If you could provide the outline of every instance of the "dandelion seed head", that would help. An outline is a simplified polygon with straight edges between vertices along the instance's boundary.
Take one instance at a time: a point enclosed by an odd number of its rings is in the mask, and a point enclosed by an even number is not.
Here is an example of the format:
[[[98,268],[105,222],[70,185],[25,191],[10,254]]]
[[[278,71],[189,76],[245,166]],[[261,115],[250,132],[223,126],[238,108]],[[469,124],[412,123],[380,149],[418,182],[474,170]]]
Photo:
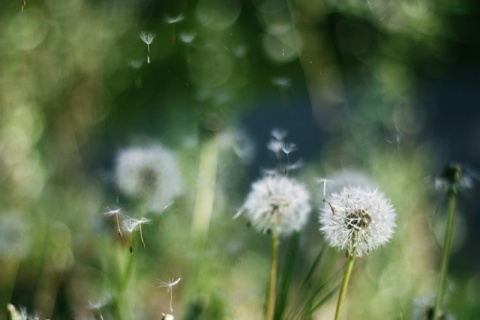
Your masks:
[[[474,180],[476,177],[470,170],[466,170],[461,164],[455,163],[451,163],[445,167],[441,174],[434,178],[433,184],[436,190],[442,192],[449,192],[460,193],[472,188],[474,184]]]
[[[156,36],[156,34],[154,33],[143,31],[139,34],[141,40],[146,44],[149,45],[152,43]]]
[[[163,314],[162,312],[163,318],[162,316],[162,320],[174,320],[174,316],[170,314]]]
[[[182,181],[179,169],[173,153],[159,144],[146,147],[133,147],[121,151],[116,160],[115,176],[118,188],[123,193],[128,196],[142,200],[144,206],[149,210],[157,213],[161,213],[167,205],[176,197],[180,195],[183,191]]]
[[[385,198],[383,194],[376,189],[365,187],[344,187],[341,192],[331,194],[327,199],[321,210],[320,217],[321,230],[325,236],[330,246],[336,247],[340,249],[346,249],[349,255],[355,254],[359,258],[389,241],[393,234],[395,226],[395,211],[389,200]]]
[[[304,186],[292,178],[278,175],[271,175],[263,178],[252,184],[252,188],[239,212],[244,213],[246,217],[255,229],[261,232],[274,231],[281,235],[287,236],[295,231],[300,231],[307,222],[311,207],[309,203],[310,197],[308,192]]]

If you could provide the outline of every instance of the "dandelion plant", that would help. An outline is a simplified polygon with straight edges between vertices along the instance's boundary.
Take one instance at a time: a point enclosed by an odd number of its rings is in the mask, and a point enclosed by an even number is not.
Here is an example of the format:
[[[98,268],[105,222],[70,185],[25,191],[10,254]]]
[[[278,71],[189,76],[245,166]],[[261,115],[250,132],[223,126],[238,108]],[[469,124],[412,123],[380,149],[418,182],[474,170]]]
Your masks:
[[[300,231],[306,223],[311,209],[309,202],[310,198],[309,194],[305,187],[294,179],[288,176],[287,166],[279,163],[278,167],[284,174],[271,174],[253,183],[252,188],[245,201],[242,207],[237,215],[244,213],[246,217],[254,228],[259,232],[270,233],[272,237],[272,248],[268,296],[267,309],[267,319],[270,320],[274,319],[275,313],[278,252],[280,237],[285,237],[290,235],[296,231]],[[291,144],[287,147],[283,148],[284,144],[274,137],[276,136],[282,138],[286,134],[281,134],[276,129],[272,133],[274,139],[269,143],[268,148],[275,152],[277,158],[280,162],[280,150],[284,149],[290,151],[287,154],[294,150],[295,146]]]
[[[453,234],[454,217],[456,209],[456,203],[458,194],[466,189],[472,188],[473,180],[464,170],[460,164],[453,163],[447,166],[442,173],[435,180],[435,187],[438,189],[447,193],[449,198],[448,213],[447,224],[445,232],[442,263],[439,283],[432,320],[440,319],[440,313],[442,312],[445,290],[450,251]]]
[[[367,254],[386,243],[392,236],[395,226],[395,211],[390,202],[382,193],[375,189],[356,187],[344,187],[340,193],[334,193],[330,195],[322,208],[320,218],[321,230],[330,246],[346,250],[348,259],[340,291],[336,309],[335,320],[341,319],[342,309],[346,294],[347,288],[356,257],[361,257]]]

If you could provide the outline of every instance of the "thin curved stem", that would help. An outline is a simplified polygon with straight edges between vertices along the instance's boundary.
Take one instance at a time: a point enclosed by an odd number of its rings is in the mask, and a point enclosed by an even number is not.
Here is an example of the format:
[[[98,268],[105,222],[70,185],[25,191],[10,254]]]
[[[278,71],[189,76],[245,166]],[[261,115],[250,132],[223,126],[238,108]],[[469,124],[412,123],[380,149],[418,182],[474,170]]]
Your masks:
[[[454,216],[455,212],[456,204],[456,193],[451,190],[449,197],[449,202],[448,217],[446,229],[445,234],[443,256],[441,269],[439,286],[437,294],[433,317],[433,320],[439,319],[440,314],[443,304],[443,299],[445,291],[446,278],[449,260],[450,251],[452,239],[453,231]]]
[[[339,320],[341,319],[342,309],[345,298],[348,285],[349,281],[352,271],[355,259],[355,255],[353,254],[348,256],[348,259],[341,287],[337,304],[335,316],[334,320]]]

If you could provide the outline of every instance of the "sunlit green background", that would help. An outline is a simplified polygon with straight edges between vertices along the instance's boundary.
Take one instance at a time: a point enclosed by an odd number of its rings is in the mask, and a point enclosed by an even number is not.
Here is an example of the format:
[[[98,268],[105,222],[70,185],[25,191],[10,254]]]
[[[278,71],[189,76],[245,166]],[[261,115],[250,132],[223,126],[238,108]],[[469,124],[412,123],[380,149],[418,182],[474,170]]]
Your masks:
[[[113,177],[116,156],[123,148],[157,141],[175,153],[184,179],[185,193],[160,215],[151,215],[153,223],[142,228],[147,248],[134,251],[135,267],[126,295],[124,319],[161,319],[163,313],[172,313],[176,319],[263,319],[270,254],[268,236],[258,234],[241,219],[232,219],[245,198],[251,182],[261,176],[261,168],[275,167],[275,158],[265,149],[272,128],[285,128],[299,149],[293,156],[305,165],[294,175],[310,189],[313,208],[310,224],[301,235],[290,296],[294,297],[306,271],[324,242],[318,230],[318,208],[321,204],[322,186],[314,181],[350,169],[370,177],[392,201],[398,215],[396,236],[387,246],[356,263],[345,319],[409,319],[413,299],[435,294],[444,223],[445,201],[428,184],[448,161],[458,160],[479,166],[478,98],[479,71],[478,6],[475,1],[441,0],[434,1],[352,0],[152,1],[21,0],[0,2],[0,319],[7,319],[7,302],[47,319],[100,319],[100,312],[90,306],[113,294],[115,279],[130,255],[128,239],[119,240],[112,222],[102,213],[119,203],[129,214],[139,217],[138,204],[119,192]],[[480,226],[474,192],[459,199],[459,211],[446,308],[460,319],[475,319],[480,312],[480,259],[473,228]],[[203,173],[214,177],[212,215],[198,233],[192,218],[203,199],[198,200]],[[333,319],[336,295],[312,315],[312,319]],[[158,282],[181,277],[181,282],[173,290],[174,312],[169,309],[170,294]],[[237,157],[234,140],[242,139],[252,150],[248,157]],[[327,256],[341,271],[345,255],[332,251]],[[143,31],[157,34],[149,50],[138,35]],[[104,319],[116,318],[108,303],[102,309]],[[339,271],[317,276],[338,281]],[[289,240],[282,241],[282,257],[287,255]],[[466,116],[452,126],[456,111]],[[210,161],[200,162],[204,154]]]

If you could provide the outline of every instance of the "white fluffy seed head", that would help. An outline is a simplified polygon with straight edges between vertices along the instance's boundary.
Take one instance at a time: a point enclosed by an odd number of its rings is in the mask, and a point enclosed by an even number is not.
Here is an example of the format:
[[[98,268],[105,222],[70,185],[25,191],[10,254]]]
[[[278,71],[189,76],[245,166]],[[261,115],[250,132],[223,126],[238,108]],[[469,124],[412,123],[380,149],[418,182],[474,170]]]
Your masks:
[[[180,172],[173,154],[174,153],[157,144],[149,147],[134,147],[121,151],[117,158],[115,174],[116,180],[118,187],[124,194],[141,200],[146,209],[154,212],[161,213],[175,197],[181,194],[183,190]]]
[[[307,222],[311,207],[309,203],[310,197],[305,187],[292,178],[274,175],[265,177],[252,184],[252,189],[248,195],[246,200],[242,207],[241,212],[245,214],[247,218],[255,229],[261,232],[271,231],[276,233],[281,236],[286,236],[295,231],[300,231]]]
[[[365,187],[345,187],[338,193],[334,193],[329,196],[321,209],[320,218],[321,230],[324,234],[329,244],[340,249],[346,249],[349,255],[353,255],[360,257],[366,254],[389,241],[393,234],[395,226],[395,211],[389,200],[385,198],[383,194],[376,189]]]

